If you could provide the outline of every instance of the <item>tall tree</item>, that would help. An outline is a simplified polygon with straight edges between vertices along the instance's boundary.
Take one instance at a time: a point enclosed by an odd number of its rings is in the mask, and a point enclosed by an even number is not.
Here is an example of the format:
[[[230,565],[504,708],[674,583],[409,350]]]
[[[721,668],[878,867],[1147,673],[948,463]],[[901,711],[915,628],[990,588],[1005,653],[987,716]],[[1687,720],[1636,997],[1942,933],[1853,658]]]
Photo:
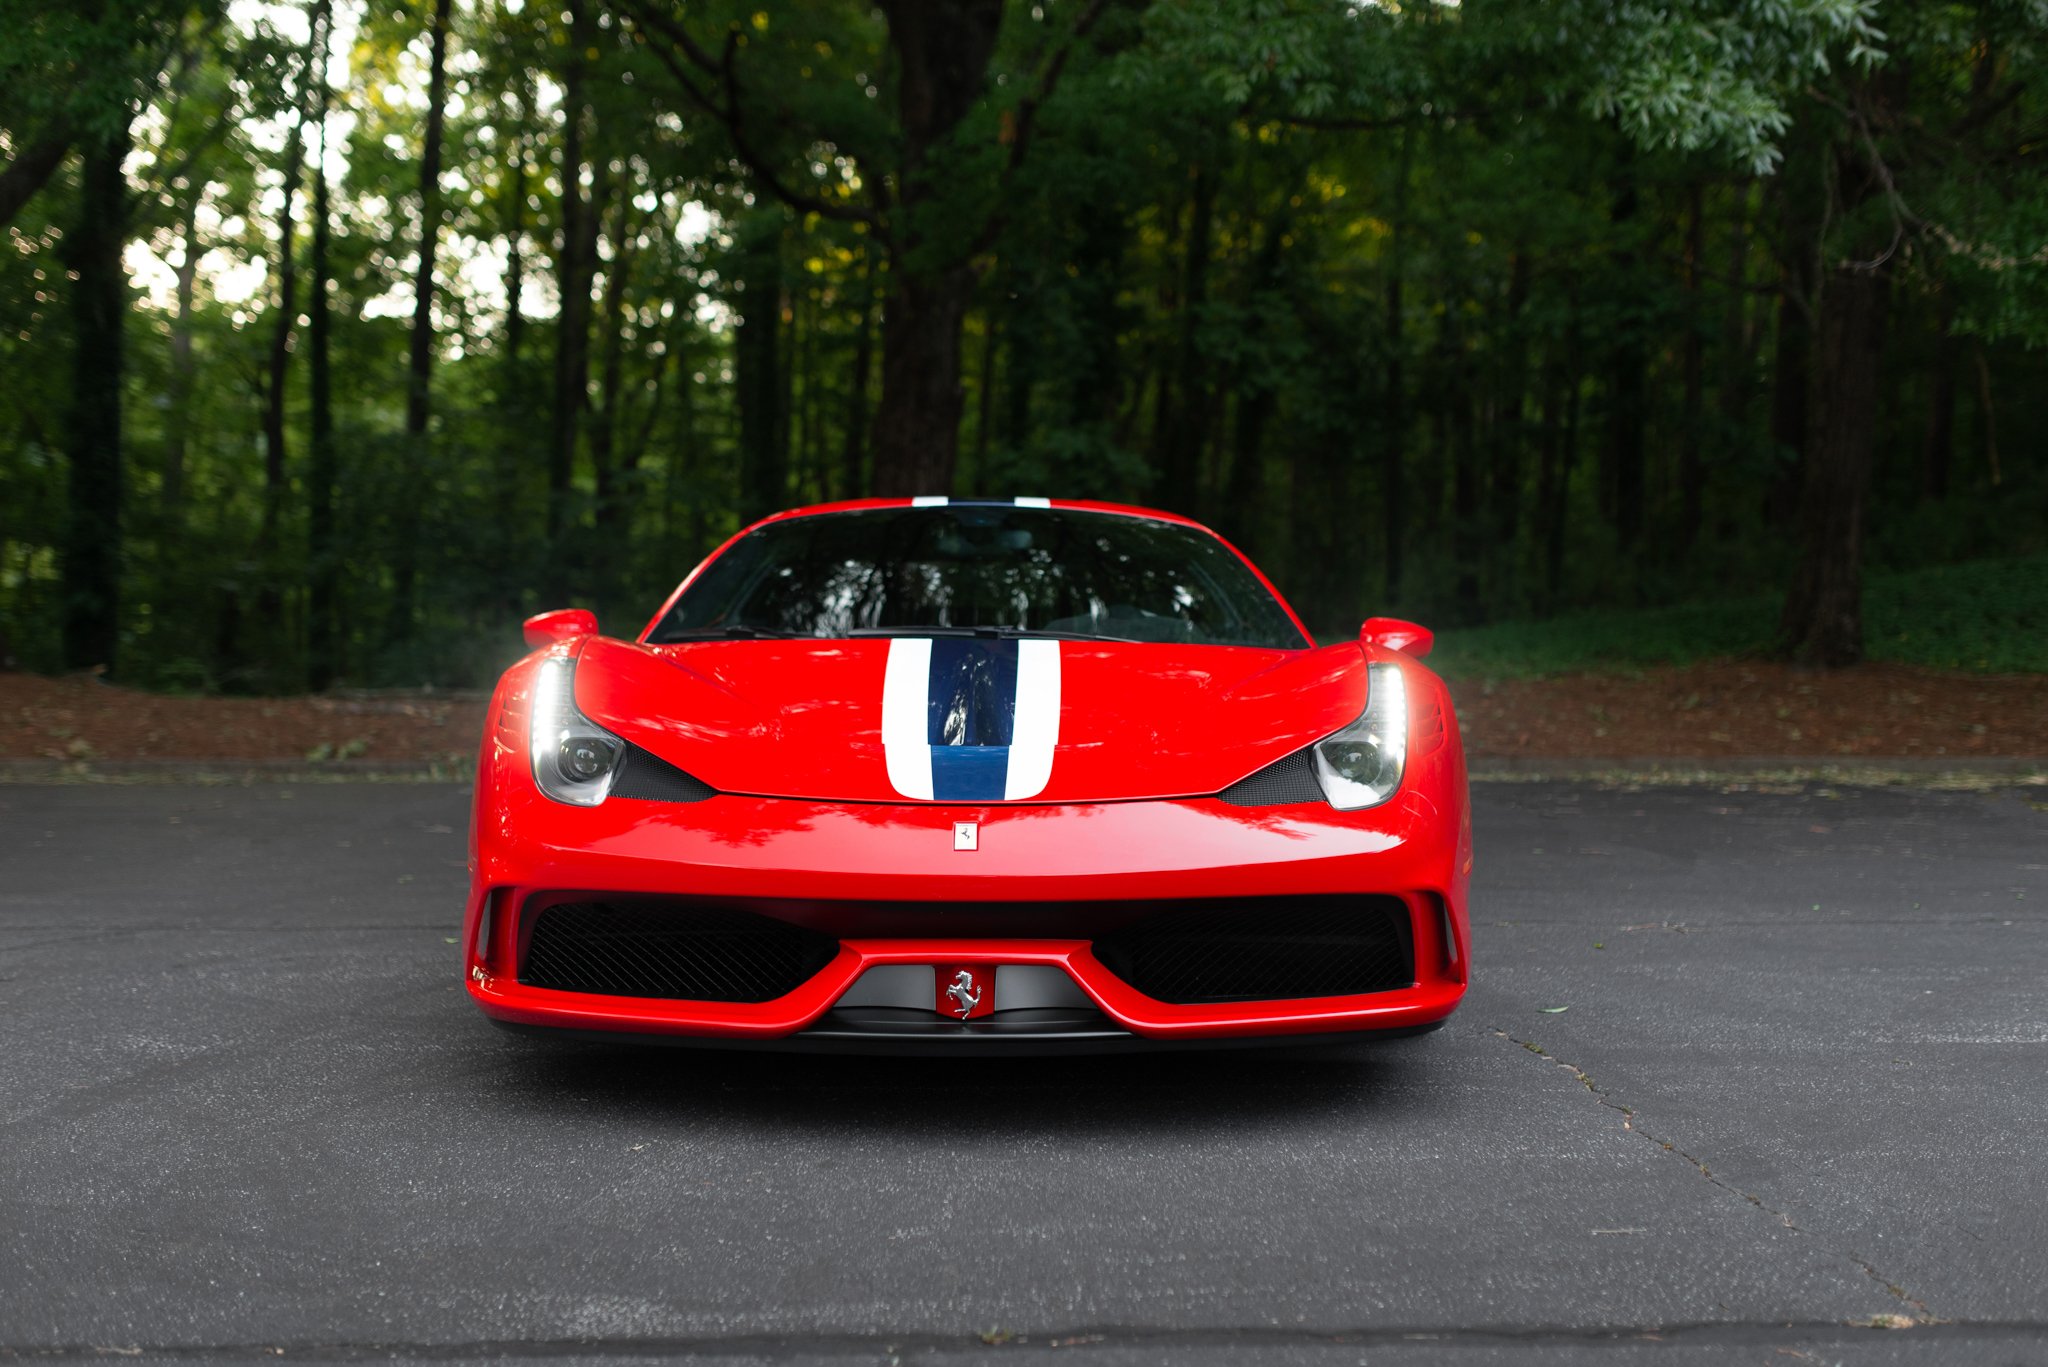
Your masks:
[[[586,0],[567,0],[568,49],[561,69],[563,130],[561,140],[559,238],[556,275],[559,299],[548,467],[547,530],[551,543],[558,543],[565,528],[580,429],[588,398],[588,354],[591,295],[595,264],[594,216],[584,191],[588,59],[596,34]],[[566,586],[566,569],[554,555],[557,592]]]
[[[1891,214],[1873,212],[1883,201],[1886,170],[1869,132],[1871,122],[1887,120],[1894,77],[1882,75],[1854,83],[1849,123],[1834,148],[1835,209],[1850,225],[1839,247],[1843,252],[1821,280],[1817,312],[1814,391],[1798,518],[1799,559],[1781,621],[1782,646],[1793,661],[1835,668],[1862,659],[1862,560],[1865,510],[1873,466],[1874,416],[1880,404],[1880,365],[1887,324],[1894,256],[1902,231]]]
[[[307,479],[308,544],[308,681],[315,691],[326,691],[343,671],[338,614],[341,564],[336,534],[337,450],[335,436],[332,367],[332,308],[331,207],[327,126],[331,95],[326,76],[331,38],[331,22],[320,37],[318,116],[319,138],[313,171],[308,312],[309,456]]]
[[[420,227],[408,369],[406,431],[414,439],[425,435],[430,409],[430,384],[434,345],[432,317],[442,195],[441,184],[442,150],[447,98],[446,61],[452,0],[435,0],[430,26],[430,64],[428,98],[419,179]]]
[[[742,521],[751,521],[780,509],[785,502],[787,483],[787,426],[781,421],[787,366],[782,334],[782,210],[771,206],[754,213],[742,224],[735,264],[739,282],[738,315],[734,332],[734,375],[739,423],[739,513]]]
[[[392,570],[392,606],[386,622],[386,637],[394,642],[412,636],[417,612],[417,585],[421,555],[420,518],[423,491],[433,479],[434,454],[427,436],[431,404],[431,376],[435,337],[432,318],[436,294],[435,267],[440,234],[442,146],[446,103],[446,58],[451,0],[435,0],[429,26],[430,66],[428,104],[419,169],[420,225],[407,370],[405,434],[407,439]]]
[[[71,389],[66,426],[70,514],[65,542],[63,636],[64,660],[70,668],[113,667],[117,659],[121,623],[122,513],[126,480],[122,446],[123,331],[129,285],[122,259],[130,201],[123,165],[131,144],[126,106],[109,126],[85,143],[77,218],[64,243],[64,262],[74,278],[71,294],[73,344]]]
[[[1004,0],[882,0],[888,43],[882,62],[895,91],[895,123],[885,136],[864,137],[852,154],[871,193],[865,203],[808,175],[801,181],[787,174],[792,159],[807,166],[820,132],[789,129],[786,92],[766,95],[741,79],[738,56],[747,43],[747,28],[735,20],[716,55],[658,0],[618,0],[692,107],[718,121],[757,187],[800,213],[865,225],[887,254],[886,291],[882,322],[881,389],[872,430],[872,488],[881,495],[948,491],[955,471],[962,409],[961,338],[975,283],[974,257],[989,246],[1000,226],[1003,197],[1027,156],[1037,115],[1058,84],[1073,52],[1100,20],[1109,0],[1086,0],[1067,34],[1049,49],[997,123],[1004,153],[991,170],[960,144],[989,88]],[[759,105],[766,103],[784,125],[779,132]]]

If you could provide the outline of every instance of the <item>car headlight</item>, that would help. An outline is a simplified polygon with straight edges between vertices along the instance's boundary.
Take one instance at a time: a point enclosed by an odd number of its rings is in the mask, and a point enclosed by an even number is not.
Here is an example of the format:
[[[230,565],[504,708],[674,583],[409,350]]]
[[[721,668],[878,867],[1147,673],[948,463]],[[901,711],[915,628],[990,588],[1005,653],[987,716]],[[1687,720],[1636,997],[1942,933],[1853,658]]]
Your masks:
[[[565,657],[543,660],[535,680],[530,717],[530,746],[532,767],[537,786],[550,798],[573,805],[595,806],[604,801],[616,777],[626,748],[625,742],[581,714],[573,700],[574,661]]]
[[[1340,810],[1357,810],[1385,803],[1398,789],[1403,775],[1407,747],[1408,715],[1404,677],[1398,664],[1378,663],[1369,667],[1369,690],[1366,708],[1356,721],[1313,746],[1316,776],[1328,803]]]

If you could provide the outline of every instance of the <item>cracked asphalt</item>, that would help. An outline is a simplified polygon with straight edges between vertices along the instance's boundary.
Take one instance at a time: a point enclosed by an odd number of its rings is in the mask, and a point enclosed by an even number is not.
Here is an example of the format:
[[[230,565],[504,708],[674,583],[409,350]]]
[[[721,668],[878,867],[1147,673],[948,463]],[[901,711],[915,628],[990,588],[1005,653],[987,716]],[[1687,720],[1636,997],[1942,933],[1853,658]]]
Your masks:
[[[1382,1046],[1075,1060],[857,1060],[538,1044],[493,1030],[457,984],[466,794],[455,787],[399,784],[0,786],[0,1357],[622,1362],[693,1356],[733,1363],[1140,1363],[2048,1362],[2048,790],[1604,788],[1558,782],[1476,787],[1475,983],[1464,1009],[1437,1035]]]

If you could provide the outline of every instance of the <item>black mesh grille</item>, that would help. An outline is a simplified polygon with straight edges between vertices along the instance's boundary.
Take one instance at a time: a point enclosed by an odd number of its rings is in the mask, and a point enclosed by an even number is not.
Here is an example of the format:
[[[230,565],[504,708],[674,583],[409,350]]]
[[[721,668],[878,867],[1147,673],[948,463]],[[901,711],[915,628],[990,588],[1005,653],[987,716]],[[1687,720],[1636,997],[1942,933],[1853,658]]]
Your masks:
[[[1239,806],[1262,806],[1321,801],[1324,795],[1316,779],[1311,749],[1305,747],[1270,764],[1226,788],[1218,796],[1223,800]]]
[[[1094,942],[1094,953],[1107,968],[1139,991],[1159,1001],[1181,1004],[1228,1001],[1291,999],[1371,993],[1408,987],[1415,981],[1406,903],[1391,896],[1342,896],[1247,899],[1156,914]]]
[[[636,747],[628,747],[608,796],[616,797],[676,802],[698,802],[716,795],[716,789],[654,755]]]
[[[839,944],[831,937],[749,912],[677,902],[579,902],[555,904],[540,911],[532,926],[519,973],[521,983],[556,990],[671,999],[729,1002],[762,1002],[782,996],[812,977],[836,956]]]

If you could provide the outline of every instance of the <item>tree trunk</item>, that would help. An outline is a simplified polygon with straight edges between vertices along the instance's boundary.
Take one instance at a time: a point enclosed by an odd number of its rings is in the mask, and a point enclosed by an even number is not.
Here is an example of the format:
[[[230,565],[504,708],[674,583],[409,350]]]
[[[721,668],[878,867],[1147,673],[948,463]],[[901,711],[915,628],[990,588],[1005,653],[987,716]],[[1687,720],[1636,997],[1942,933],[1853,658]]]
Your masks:
[[[1946,284],[1940,285],[1934,358],[1932,364],[1928,416],[1921,452],[1922,498],[1935,502],[1946,498],[1949,489],[1961,345],[1953,330],[1956,308],[1953,288]]]
[[[1024,280],[1011,301],[1004,331],[1003,397],[1001,427],[1003,444],[1014,453],[1024,451],[1031,441],[1034,398],[1038,387],[1042,357],[1032,338],[1041,319],[1033,281]]]
[[[1279,402],[1272,374],[1257,361],[1271,344],[1262,313],[1253,312],[1243,332],[1243,352],[1253,360],[1235,365],[1235,411],[1231,429],[1231,457],[1227,475],[1220,477],[1223,507],[1216,518],[1238,547],[1254,551],[1261,546],[1267,479],[1263,438]],[[1254,297],[1279,290],[1286,243],[1292,226],[1289,215],[1282,211],[1267,223],[1246,274],[1245,292]],[[1349,505],[1346,488],[1351,461],[1334,461],[1327,467],[1333,496],[1340,504]]]
[[[1562,421],[1557,438],[1556,472],[1547,513],[1547,543],[1545,547],[1545,611],[1554,611],[1562,596],[1568,519],[1570,481],[1578,450],[1582,385],[1579,375],[1567,362],[1565,368],[1567,379]],[[1576,336],[1567,335],[1565,355],[1570,356],[1577,352]]]
[[[778,511],[790,503],[792,486],[800,487],[801,468],[792,469],[801,453],[793,443],[796,396],[795,380],[801,360],[803,333],[802,320],[793,295],[780,276],[780,238],[777,242],[777,289],[775,295],[776,316],[781,329],[776,367],[774,372],[775,388],[769,410],[773,417],[772,443],[780,464],[781,480],[773,511]]]
[[[1380,417],[1382,440],[1380,455],[1383,535],[1383,599],[1390,607],[1399,603],[1403,573],[1406,520],[1405,438],[1406,430],[1404,287],[1407,235],[1406,215],[1412,159],[1413,131],[1405,127],[1401,130],[1388,247],[1388,277],[1382,323],[1381,348],[1384,357],[1385,377]]]
[[[976,423],[972,467],[967,473],[967,488],[991,494],[988,468],[998,347],[1000,343],[1000,327],[993,309],[984,312],[976,397]]]
[[[1814,313],[1824,226],[1829,214],[1822,151],[1813,135],[1796,123],[1788,144],[1784,168],[1775,180],[1774,191],[1779,197],[1780,290],[1775,325],[1770,434],[1777,458],[1774,473],[1766,485],[1762,513],[1769,526],[1786,527],[1792,522],[1798,506],[1810,432],[1811,358]]]
[[[1990,376],[1985,350],[1980,339],[1973,349],[1978,393],[1989,479],[1994,490],[2002,484],[2002,478],[1997,439],[1996,414],[1992,399]]]
[[[1816,318],[1817,350],[1811,426],[1799,510],[1799,561],[1781,619],[1780,645],[1793,662],[1835,668],[1857,663],[1862,657],[1861,560],[1864,509],[1871,482],[1890,283],[1888,235],[1877,224],[1849,237],[1849,259],[1833,267],[1822,286]],[[1866,159],[1859,144],[1845,143],[1837,149],[1838,218],[1847,220],[1880,191],[1879,169]]]
[[[1697,542],[1703,512],[1704,472],[1701,426],[1703,411],[1703,347],[1699,301],[1701,271],[1700,258],[1704,248],[1704,191],[1697,180],[1688,189],[1688,209],[1684,241],[1682,286],[1685,300],[1680,345],[1682,404],[1678,457],[1679,523],[1675,540],[1676,558],[1682,562]]]
[[[268,562],[275,555],[286,485],[287,458],[286,411],[287,383],[292,340],[297,315],[296,198],[302,178],[307,111],[306,84],[312,79],[315,50],[310,37],[302,65],[298,109],[284,154],[282,198],[277,220],[277,293],[267,361],[263,423],[264,467],[262,509],[257,545],[259,570],[264,579],[267,610],[276,567]]]
[[[307,491],[308,517],[308,682],[314,691],[326,691],[342,673],[337,613],[340,566],[336,542],[335,511],[337,464],[332,401],[331,335],[331,212],[325,128],[326,94],[323,82],[321,138],[313,185],[308,313],[310,433]]]
[[[599,374],[599,406],[589,434],[594,479],[596,523],[601,532],[600,544],[612,547],[620,510],[614,455],[623,372],[625,296],[630,267],[628,256],[632,209],[630,188],[622,176],[614,187],[615,209],[607,236],[610,252],[602,297],[602,338]]]
[[[1603,493],[1609,501],[1617,545],[1626,557],[1635,551],[1643,533],[1647,412],[1646,387],[1648,356],[1642,321],[1632,316],[1621,323],[1608,358],[1608,415],[1602,450]],[[1615,254],[1615,271],[1625,289],[1633,286],[1637,262],[1632,240],[1637,232],[1639,197],[1633,169],[1627,171],[1611,207],[1610,220],[1623,244]]]
[[[1126,329],[1121,289],[1127,274],[1124,264],[1131,230],[1124,210],[1112,202],[1084,204],[1078,211],[1071,267],[1076,272],[1070,297],[1078,333],[1078,349],[1063,368],[1067,377],[1065,421],[1081,429],[1102,433],[1115,445],[1113,433],[1125,388],[1119,339]],[[1004,332],[1018,331],[1021,324],[1014,314],[1005,320]]]
[[[406,432],[416,438],[425,435],[430,407],[430,379],[434,337],[431,317],[441,204],[440,175],[446,99],[445,67],[451,0],[436,0],[430,32],[431,50],[428,101],[420,174],[420,232],[408,374]]]
[[[39,137],[20,152],[0,174],[0,227],[5,227],[47,182],[61,165],[73,146],[72,132],[68,121],[59,118],[44,129]]]
[[[873,436],[874,492],[879,496],[895,497],[950,493],[957,456],[958,431],[963,405],[961,385],[961,332],[972,294],[973,274],[963,265],[913,279],[891,275],[892,287],[884,312],[880,402],[877,407]]]
[[[122,446],[123,328],[128,288],[122,259],[129,199],[122,167],[131,140],[125,107],[117,128],[86,144],[81,170],[77,221],[60,248],[67,269],[75,275],[70,290],[74,350],[66,428],[69,504],[62,570],[64,662],[71,669],[116,666],[119,637],[124,473]]]
[[[1503,333],[1493,379],[1492,392],[1491,468],[1489,489],[1491,558],[1497,570],[1509,559],[1521,529],[1526,437],[1524,410],[1526,400],[1528,343],[1522,317],[1531,286],[1531,264],[1527,251],[1517,250],[1511,256],[1509,279],[1499,323]]]
[[[1218,182],[1214,168],[1201,164],[1194,172],[1179,295],[1180,314],[1171,381],[1162,387],[1161,395],[1172,395],[1175,401],[1161,412],[1154,433],[1153,465],[1160,487],[1157,497],[1163,506],[1194,515],[1199,509],[1200,455],[1206,444],[1211,411],[1208,369],[1199,334],[1202,313],[1206,303]]]
[[[199,249],[196,218],[204,187],[194,184],[180,213],[179,230],[182,256],[175,270],[176,310],[171,329],[170,353],[169,411],[166,418],[166,447],[161,475],[160,506],[164,539],[172,538],[180,524],[191,424],[191,404],[196,378],[193,320]]]
[[[527,322],[521,303],[527,269],[528,168],[529,136],[527,121],[533,106],[527,76],[514,83],[506,199],[503,230],[507,241],[506,310],[503,350],[496,377],[500,436],[492,453],[492,512],[504,533],[492,539],[487,570],[497,589],[487,609],[507,619],[517,612],[522,578],[521,563],[531,543],[525,532],[526,491],[531,487],[539,444],[535,430],[539,405],[525,357]]]
[[[281,544],[284,509],[289,489],[286,415],[290,364],[297,314],[296,206],[304,169],[306,129],[314,114],[313,87],[327,0],[313,0],[308,6],[309,35],[301,56],[293,122],[284,152],[282,196],[277,221],[277,298],[265,374],[263,433],[264,462],[260,520],[255,546],[255,610],[252,622],[242,622],[238,588],[223,636],[222,672],[228,682],[260,692],[286,683],[270,670],[283,646],[284,586],[286,576]],[[249,627],[270,639],[253,654],[243,633]]]
[[[861,295],[852,371],[849,383],[845,434],[841,459],[843,477],[838,496],[849,499],[861,497],[866,485],[863,457],[867,434],[869,394],[872,373],[873,339],[875,245],[870,242],[864,245]]]
[[[524,279],[524,259],[523,246],[527,191],[525,136],[523,128],[513,145],[511,165],[508,170],[508,202],[506,209],[507,266],[505,280],[507,307],[505,330],[505,360],[508,374],[516,370],[524,340],[525,322],[521,304]]]
[[[620,454],[618,468],[621,476],[630,480],[641,469],[666,399],[669,372],[676,363],[680,349],[679,337],[688,325],[689,298],[674,299],[674,309],[661,340],[661,349],[654,359],[648,382],[649,398],[636,435]]]
[[[1546,359],[1539,385],[1541,394],[1536,437],[1537,463],[1535,493],[1534,550],[1533,563],[1543,564],[1552,530],[1554,506],[1559,485],[1562,448],[1565,367],[1561,355]],[[1540,598],[1536,604],[1539,610],[1547,610],[1548,602]]]
[[[1863,514],[1872,472],[1875,416],[1880,402],[1880,369],[1890,282],[1887,271],[1847,267],[1835,270],[1823,288],[1819,318],[1819,360],[1812,429],[1799,515],[1801,558],[1784,611],[1780,632],[1786,654],[1795,662],[1833,668],[1859,662],[1863,653],[1860,601]]]
[[[420,168],[420,227],[414,287],[415,298],[409,345],[405,431],[408,439],[400,488],[391,608],[385,623],[386,642],[395,643],[410,639],[415,626],[417,585],[422,538],[420,516],[434,456],[427,435],[430,412],[430,387],[434,340],[432,309],[435,292],[434,276],[441,208],[440,173],[446,94],[445,66],[450,0],[436,0],[430,30],[430,80]]]
[[[783,389],[781,381],[781,210],[770,208],[740,230],[746,239],[735,265],[739,275],[739,314],[734,337],[735,386],[739,420],[739,484],[741,520],[748,523],[782,508],[786,493],[786,449],[778,439],[786,430],[777,413]]]
[[[961,331],[973,291],[974,273],[957,251],[932,251],[928,229],[943,178],[929,163],[932,150],[950,139],[984,88],[1003,12],[1003,0],[884,0],[892,55],[896,60],[902,156],[883,334],[882,391],[874,422],[874,484],[877,494],[896,496],[949,492],[955,470],[961,411]]]
[[[1479,567],[1483,552],[1481,485],[1474,439],[1474,388],[1462,330],[1456,320],[1462,316],[1462,303],[1448,290],[1443,294],[1447,301],[1440,339],[1445,414],[1441,450],[1448,456],[1452,504],[1451,536],[1454,565],[1454,595],[1460,623],[1471,624],[1481,616]]]
[[[1767,525],[1781,526],[1788,522],[1796,503],[1807,451],[1809,419],[1811,330],[1807,314],[1810,293],[1794,293],[1803,287],[1788,275],[1777,305],[1773,359],[1770,436],[1775,456],[1775,472],[1766,485],[1763,512]]]
[[[565,0],[569,23],[569,48],[563,68],[560,245],[556,262],[559,302],[548,468],[547,533],[552,549],[558,552],[568,512],[579,430],[587,399],[591,269],[584,250],[588,212],[582,185],[584,145],[586,53],[594,38],[586,0]],[[566,592],[564,556],[551,553],[553,592]]]
[[[1753,190],[1750,181],[1742,181],[1733,199],[1735,217],[1729,228],[1726,263],[1727,291],[1720,338],[1719,393],[1717,406],[1729,441],[1744,431],[1751,398],[1753,331],[1748,284]]]

